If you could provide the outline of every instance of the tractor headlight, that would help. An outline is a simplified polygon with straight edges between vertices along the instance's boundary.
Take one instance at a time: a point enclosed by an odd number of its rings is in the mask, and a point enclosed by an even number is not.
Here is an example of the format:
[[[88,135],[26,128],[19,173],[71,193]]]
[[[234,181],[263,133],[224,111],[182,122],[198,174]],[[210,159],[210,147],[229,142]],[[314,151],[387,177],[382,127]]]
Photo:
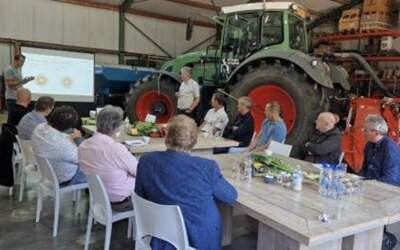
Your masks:
[[[314,67],[316,67],[318,64],[318,60],[316,59],[314,59],[311,61],[311,65]]]

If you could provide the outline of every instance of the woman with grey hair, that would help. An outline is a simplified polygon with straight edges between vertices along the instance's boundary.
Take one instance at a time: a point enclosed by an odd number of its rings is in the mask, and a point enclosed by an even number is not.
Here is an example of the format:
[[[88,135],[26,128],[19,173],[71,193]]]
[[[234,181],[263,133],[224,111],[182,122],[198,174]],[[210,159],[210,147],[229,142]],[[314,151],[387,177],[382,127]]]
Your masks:
[[[90,138],[84,141],[78,148],[79,154],[79,162],[82,169],[86,174],[97,174],[102,180],[110,199],[112,208],[118,211],[132,210],[132,203],[130,199],[130,192],[135,188],[135,182],[137,162],[136,158],[129,152],[125,146],[115,140],[118,134],[123,121],[123,112],[121,108],[107,105],[100,112],[97,117],[96,122],[97,132]]]
[[[396,143],[387,136],[388,128],[386,121],[380,115],[370,115],[365,119],[363,131],[365,139],[367,143],[364,149],[364,158],[363,167],[361,173],[364,176],[369,179],[375,179],[393,185],[400,186],[400,148]]]
[[[142,156],[139,161],[135,191],[139,196],[156,203],[167,205],[177,205],[181,208],[187,229],[190,246],[199,249],[221,249],[221,242],[222,228],[220,215],[215,201],[219,201],[230,204],[234,203],[237,197],[237,192],[223,177],[216,162],[214,161],[190,155],[190,152],[196,143],[198,130],[194,120],[184,115],[178,115],[170,120],[167,127],[167,133],[165,141],[168,150],[164,152],[153,152]],[[171,245],[161,240],[155,239],[152,243],[152,249],[174,249]]]

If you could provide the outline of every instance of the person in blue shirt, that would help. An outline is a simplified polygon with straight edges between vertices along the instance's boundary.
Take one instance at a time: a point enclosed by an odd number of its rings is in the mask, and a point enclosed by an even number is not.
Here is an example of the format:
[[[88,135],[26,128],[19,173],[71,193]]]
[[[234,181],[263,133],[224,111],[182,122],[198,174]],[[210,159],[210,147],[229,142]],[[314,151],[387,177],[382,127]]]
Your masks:
[[[248,152],[256,149],[259,150],[263,150],[268,148],[271,141],[272,140],[280,143],[284,143],[287,133],[287,129],[285,124],[283,120],[280,116],[281,109],[279,104],[273,100],[273,102],[267,103],[265,107],[265,114],[266,118],[263,122],[262,127],[260,132],[257,136],[252,142],[248,148]]]
[[[375,179],[379,181],[398,186],[400,186],[400,148],[394,141],[387,137],[388,127],[384,119],[378,115],[370,115],[365,119],[364,126],[364,135],[367,143],[364,149],[364,160],[361,175],[369,179]]]
[[[47,121],[46,117],[49,116],[53,109],[55,103],[53,98],[49,96],[41,96],[37,101],[35,105],[35,109],[24,116],[20,121],[17,127],[18,133],[19,138],[23,140],[30,140],[33,132],[37,125],[42,123],[46,123]]]
[[[156,203],[166,205],[177,205],[181,208],[187,230],[190,247],[200,250],[216,250],[221,249],[222,233],[222,224],[221,217],[216,204],[217,201],[229,204],[233,204],[237,198],[237,193],[234,187],[226,181],[222,175],[216,162],[214,161],[191,155],[190,152],[197,141],[198,129],[194,120],[184,115],[178,115],[170,120],[167,127],[167,132],[165,142],[168,151],[160,152],[154,152],[143,155],[140,159],[138,165],[135,188],[135,192],[143,198]],[[153,250],[157,250],[176,249],[167,242],[157,239],[153,239],[151,243]]]

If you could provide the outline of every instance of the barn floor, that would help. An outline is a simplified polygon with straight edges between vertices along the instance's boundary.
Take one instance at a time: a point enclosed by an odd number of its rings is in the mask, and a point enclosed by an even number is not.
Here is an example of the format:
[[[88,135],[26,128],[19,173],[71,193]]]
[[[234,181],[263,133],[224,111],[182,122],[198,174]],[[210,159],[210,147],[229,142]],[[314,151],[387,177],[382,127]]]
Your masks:
[[[18,202],[18,186],[14,190],[10,197],[8,188],[0,186],[0,249],[43,250],[64,250],[83,249],[86,229],[88,205],[88,195],[83,193],[80,210],[82,215],[75,218],[72,201],[72,196],[69,194],[64,195],[61,202],[61,206],[59,226],[59,232],[56,238],[52,238],[53,212],[53,200],[49,198],[45,200],[40,223],[35,223],[36,196],[35,185],[35,178],[31,178],[28,182],[28,186],[25,193],[23,202]],[[111,247],[110,249],[134,249],[134,242],[126,237],[127,221],[123,221],[113,225]],[[222,249],[224,250],[247,250],[256,249],[256,235],[246,235],[234,240],[232,245]],[[103,226],[96,224],[93,228],[90,249],[103,249],[104,244],[105,230]]]

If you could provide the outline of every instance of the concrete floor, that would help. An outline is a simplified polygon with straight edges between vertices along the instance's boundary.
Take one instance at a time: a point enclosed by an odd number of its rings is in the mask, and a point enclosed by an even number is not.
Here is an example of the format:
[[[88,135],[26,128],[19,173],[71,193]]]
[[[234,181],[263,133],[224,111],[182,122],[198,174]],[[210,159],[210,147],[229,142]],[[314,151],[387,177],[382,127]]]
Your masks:
[[[72,196],[69,194],[63,196],[61,206],[58,237],[52,238],[53,210],[53,200],[49,198],[45,200],[40,223],[35,223],[36,196],[35,183],[28,183],[28,187],[25,193],[23,202],[18,202],[18,185],[13,195],[9,197],[8,188],[0,187],[0,249],[31,250],[51,250],[55,249],[60,250],[64,250],[83,249],[86,229],[88,205],[88,194],[83,194],[83,199],[81,205],[82,216],[75,217],[72,207]],[[134,249],[134,242],[126,237],[127,221],[123,221],[113,225],[111,249]],[[234,240],[232,246],[224,247],[223,250],[247,250],[256,249],[256,235],[246,235]],[[91,243],[90,249],[103,249],[105,230],[103,226],[97,224],[93,227]]]

